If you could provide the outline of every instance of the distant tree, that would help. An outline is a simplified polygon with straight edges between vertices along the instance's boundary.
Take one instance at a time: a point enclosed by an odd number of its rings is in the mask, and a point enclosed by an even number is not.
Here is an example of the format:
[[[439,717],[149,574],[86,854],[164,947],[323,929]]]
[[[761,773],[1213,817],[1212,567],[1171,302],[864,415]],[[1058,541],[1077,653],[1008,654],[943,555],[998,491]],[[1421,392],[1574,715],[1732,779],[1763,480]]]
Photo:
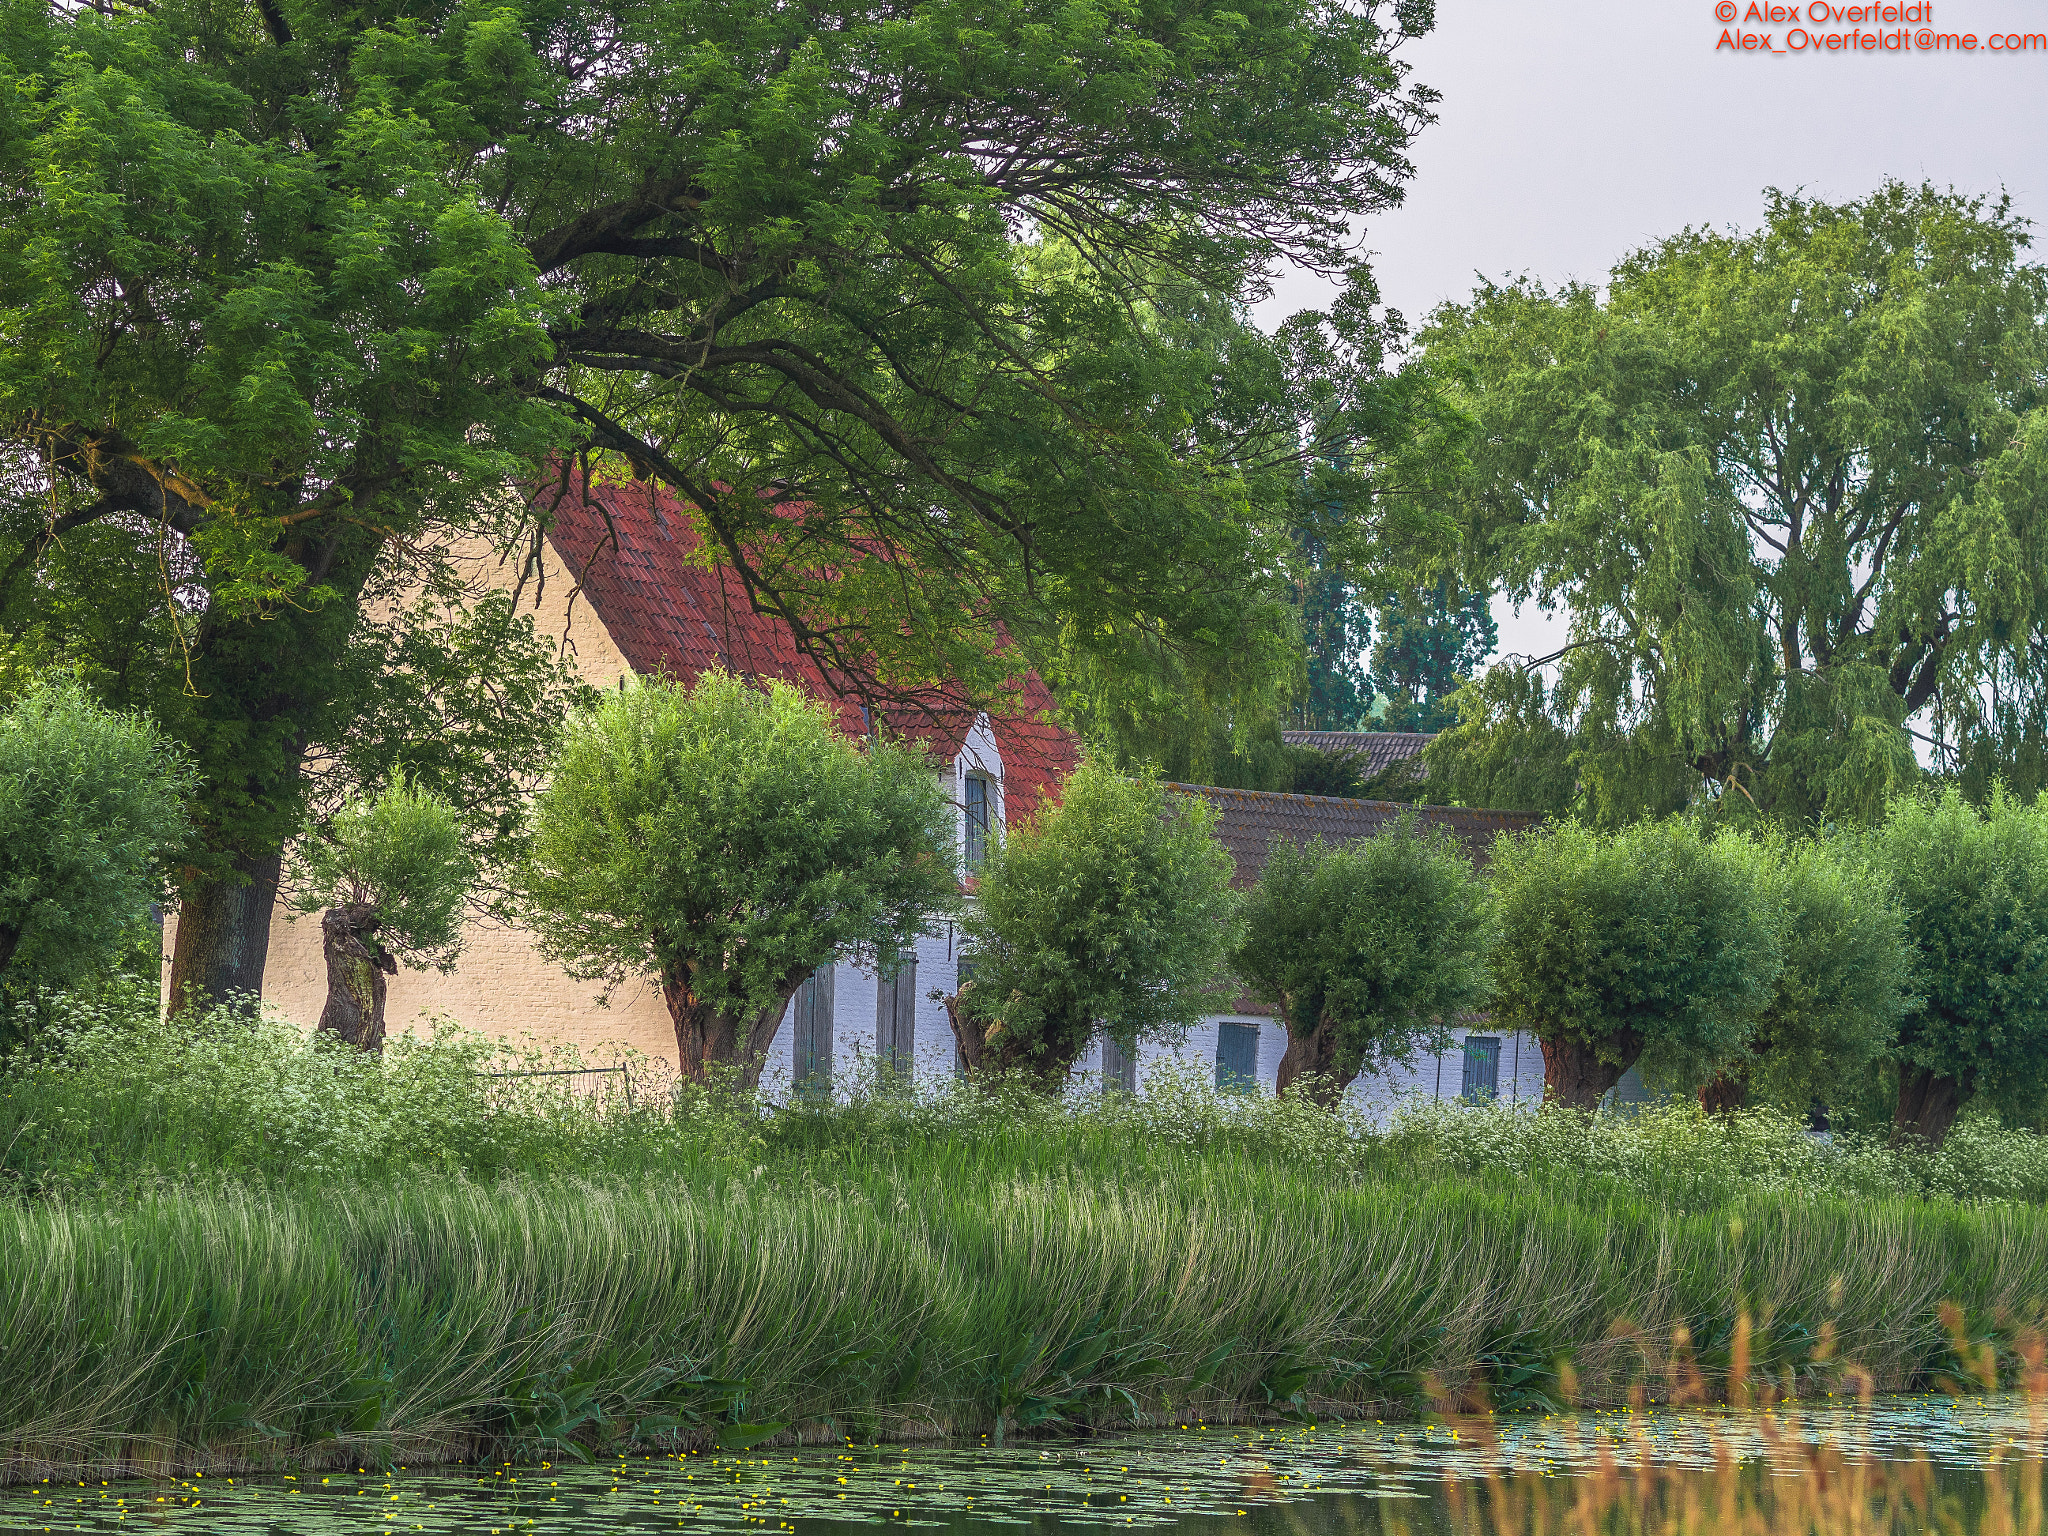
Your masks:
[[[1409,1061],[1418,1049],[1448,1049],[1451,1024],[1460,1013],[1482,1006],[1490,990],[1487,960],[1497,935],[1487,890],[1449,833],[1421,834],[1411,813],[1379,836],[1347,845],[1274,843],[1266,868],[1244,903],[1244,934],[1232,964],[1254,994],[1277,1008],[1290,1037],[1277,1074],[1280,1091],[1307,1074],[1315,1101],[1333,1106],[1359,1073]]]
[[[1569,638],[1541,695],[1492,668],[1436,757],[1455,757],[1469,803],[1503,805],[1540,783],[1566,782],[1563,809],[1607,825],[1707,802],[1802,823],[1877,821],[1891,796],[1920,779],[1906,723],[1913,721],[1974,784],[2038,773],[2048,732],[2048,568],[2042,382],[2048,358],[2048,268],[2027,259],[2031,232],[2007,202],[1891,182],[1849,204],[1772,191],[1754,231],[1687,229],[1621,259],[1602,285],[1485,284],[1467,303],[1441,308],[1421,334],[1422,352],[1460,380],[1475,419],[1468,483],[1450,505],[1465,522],[1467,574],[1569,610]]]
[[[1344,570],[1332,559],[1326,539],[1315,529],[1298,530],[1296,540],[1304,570],[1300,588],[1301,631],[1306,660],[1306,678],[1302,699],[1293,716],[1293,728],[1324,731],[1348,731],[1362,728],[1373,704],[1373,689],[1366,672],[1365,661],[1371,637],[1371,613]]]
[[[1919,1000],[1902,1021],[1895,1050],[1898,1072],[1895,1137],[1917,1136],[1938,1147],[1965,1106],[1981,1096],[2031,1119],[2048,1084],[2048,806],[2024,807],[2000,791],[1977,809],[1953,785],[1938,796],[1904,797],[1891,808],[1875,843],[1899,895],[1913,949],[1912,983]]]
[[[1495,1017],[1536,1034],[1543,1049],[1547,1101],[1589,1110],[1650,1047],[1666,1058],[1723,1061],[1744,1047],[1768,1001],[1781,963],[1777,918],[1756,888],[1754,862],[1732,836],[1709,840],[1690,822],[1667,819],[1606,834],[1573,821],[1496,842],[1490,869],[1504,935],[1495,958]]]
[[[571,717],[550,783],[536,802],[533,851],[522,880],[522,904],[545,955],[610,988],[637,974],[657,979],[677,1032],[681,1071],[699,1079],[715,1066],[735,1067],[746,1087],[755,1084],[791,997],[817,967],[841,955],[871,964],[905,950],[953,907],[958,893],[951,817],[937,776],[924,754],[881,740],[858,742],[839,733],[831,709],[781,681],[762,689],[721,671],[686,685],[659,678],[636,680]]]
[[[1289,775],[1285,788],[1292,793],[1343,798],[1359,798],[1366,782],[1357,754],[1327,751],[1303,745],[1288,745],[1285,749]]]
[[[1175,796],[1154,779],[1125,777],[1091,759],[1067,778],[1058,805],[1010,832],[982,866],[976,899],[962,920],[973,976],[946,1005],[969,1076],[1019,1073],[1044,1093],[1061,1091],[1078,1056],[1100,1031],[1131,1052],[1141,1041],[1181,1034],[1208,1007],[1210,990],[1220,978],[1237,929],[1232,857],[1211,835],[1216,813],[1203,798]]]
[[[1367,678],[1370,695],[1379,702],[1378,729],[1434,733],[1457,719],[1451,698],[1496,649],[1497,628],[1485,589],[1457,588],[1447,576],[1417,591],[1389,593],[1376,614],[1378,637],[1372,648]]]
[[[1771,837],[1752,847],[1757,896],[1776,910],[1782,945],[1780,970],[1751,1037],[1733,1057],[1690,1075],[1686,1085],[1706,1079],[1699,1096],[1709,1111],[1732,1111],[1755,1097],[1801,1113],[1816,1104],[1839,1107],[1849,1084],[1861,1080],[1896,1041],[1900,1021],[1911,1002],[1912,953],[1903,917],[1882,865],[1857,840]],[[1645,1058],[1645,1076],[1658,1076],[1657,1064]]]
[[[456,812],[444,799],[410,782],[400,770],[378,796],[350,801],[327,821],[323,836],[306,839],[298,849],[294,906],[302,912],[320,912],[328,994],[316,1027],[368,1052],[381,1052],[386,1032],[387,977],[396,974],[399,959],[417,969],[452,970],[461,950],[461,919],[478,873]]]
[[[114,959],[166,892],[170,861],[191,834],[183,803],[196,784],[190,765],[145,717],[105,709],[74,679],[31,680],[0,712],[0,1003],[85,982]]]

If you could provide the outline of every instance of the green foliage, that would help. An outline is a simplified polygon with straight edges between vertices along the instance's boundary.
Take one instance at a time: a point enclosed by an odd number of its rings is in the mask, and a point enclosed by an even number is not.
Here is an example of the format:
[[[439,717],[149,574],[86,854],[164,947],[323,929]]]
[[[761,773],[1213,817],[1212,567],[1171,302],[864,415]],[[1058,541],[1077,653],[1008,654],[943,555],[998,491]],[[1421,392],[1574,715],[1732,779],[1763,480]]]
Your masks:
[[[2040,491],[2048,426],[2040,411],[2048,272],[2024,259],[2028,232],[2006,204],[1890,182],[1863,200],[1836,206],[1773,191],[1762,227],[1746,234],[1690,229],[1621,260],[1605,286],[1484,285],[1470,302],[1441,309],[1422,335],[1427,354],[1466,383],[1464,402],[1479,423],[1459,507],[1470,574],[1572,615],[1550,691],[1494,673],[1461,704],[1461,723],[1432,753],[1433,770],[1471,804],[1530,805],[1612,824],[1699,803],[1798,822],[1876,822],[1889,797],[1920,779],[1904,726],[1914,719],[1980,793],[1992,777],[2038,761],[2048,703],[2039,683],[2047,528]]]
[[[859,743],[839,733],[831,709],[779,680],[763,690],[724,672],[709,672],[686,687],[663,678],[636,679],[570,719],[550,783],[536,801],[532,861],[522,877],[522,902],[543,952],[579,976],[614,986],[629,976],[655,975],[724,1014],[755,1014],[781,1005],[802,978],[835,955],[873,963],[907,948],[955,903],[954,836],[937,778],[922,753],[881,740]]]
[[[107,710],[72,679],[37,680],[0,711],[0,1004],[39,989],[84,982],[113,960],[164,891],[168,863],[190,836],[183,802],[194,786],[189,765],[145,718]]]
[[[1371,613],[1342,569],[1338,568],[1319,529],[1300,529],[1296,536],[1303,573],[1300,583],[1300,620],[1306,659],[1305,688],[1289,723],[1298,730],[1345,731],[1361,728],[1374,702],[1364,663],[1371,636]]]
[[[309,824],[318,833],[346,799],[373,796],[400,773],[414,788],[431,791],[449,805],[488,888],[479,893],[492,911],[503,916],[502,891],[526,851],[529,801],[540,784],[570,708],[595,703],[595,691],[579,681],[574,665],[503,592],[477,589],[447,563],[392,561],[374,577],[365,595],[374,611],[358,623],[341,666],[339,729],[312,745],[305,758],[310,782]],[[413,591],[400,590],[407,578],[418,578]]]
[[[1344,798],[1355,798],[1361,796],[1366,782],[1355,754],[1343,752],[1329,752],[1306,746],[1289,745],[1285,750],[1291,774],[1285,787],[1291,793]]]
[[[1125,777],[1090,759],[1068,777],[1058,806],[1010,833],[983,865],[975,900],[960,920],[975,974],[960,996],[960,1011],[983,1033],[992,1068],[1020,1068],[1048,1090],[1062,1086],[1073,1064],[1100,1027],[1128,1051],[1141,1040],[1174,1038],[1203,1013],[1209,989],[1219,981],[1236,929],[1231,857],[1211,835],[1216,812],[1201,797],[1174,797],[1154,779]]]
[[[1258,883],[1244,900],[1244,933],[1232,965],[1256,996],[1276,1006],[1309,1072],[1327,1072],[1340,1089],[1361,1073],[1408,1063],[1419,1048],[1438,1053],[1449,1048],[1451,1021],[1484,1003],[1491,989],[1486,963],[1497,935],[1485,888],[1450,835],[1423,836],[1411,815],[1377,836],[1347,845],[1274,843]]]
[[[1754,1091],[1768,1101],[1795,1113],[1816,1102],[1833,1106],[1894,1046],[1901,1020],[1913,1002],[1912,949],[1904,919],[1884,867],[1862,843],[1840,839],[1770,840],[1758,851],[1758,897],[1778,909],[1783,963],[1741,1067]]]
[[[1918,1001],[1902,1022],[1895,1051],[1903,1067],[1915,1067],[1954,1084],[1960,1103],[1982,1095],[2022,1119],[2032,1119],[2048,1087],[2048,809],[2024,807],[1999,791],[1977,809],[1953,786],[1938,795],[1903,799],[1895,805],[1877,835],[1877,849],[1902,905],[1913,950],[1912,985]]]
[[[1743,1312],[1790,1336],[1821,1337],[1885,1388],[1910,1387],[1948,1358],[1936,1306],[1953,1299],[1970,1319],[2028,1316],[2048,1254],[2042,1139],[1966,1124],[1939,1156],[1813,1142],[1785,1115],[1653,1112],[1631,1121],[1434,1105],[1404,1116],[1383,1135],[1296,1101],[1222,1095],[1185,1081],[1160,1096],[1050,1099],[972,1084],[771,1112],[716,1096],[647,1105],[474,1076],[499,1061],[458,1035],[393,1045],[382,1064],[274,1024],[226,1019],[183,1036],[139,1015],[129,1044],[102,1020],[0,1086],[0,1162],[18,1177],[63,1147],[98,1165],[103,1181],[46,1181],[67,1196],[0,1206],[0,1321],[16,1359],[0,1415],[0,1444],[101,1464],[116,1439],[161,1467],[244,1452],[362,1466],[482,1441],[503,1455],[596,1450],[643,1423],[705,1445],[744,1445],[762,1425],[936,1418],[969,1435],[1005,1410],[1109,1428],[1148,1414],[1262,1413],[1295,1395],[1354,1413],[1501,1361],[1571,1358],[1586,1404],[1624,1404],[1667,1364],[1655,1353],[1681,1322],[1705,1348]],[[1959,1209],[1944,1180],[1966,1199],[2032,1200],[2037,1208]]]
[[[461,922],[476,879],[476,865],[464,842],[455,812],[443,799],[396,772],[382,794],[346,803],[331,819],[323,836],[304,840],[298,847],[299,889],[293,903],[308,914],[332,907],[352,907],[367,913],[376,946],[417,967],[452,971],[462,944]]]
[[[1456,590],[1449,576],[1422,591],[1389,594],[1376,614],[1378,636],[1370,657],[1369,686],[1378,703],[1378,729],[1434,733],[1453,722],[1457,711],[1450,698],[1494,651],[1498,634],[1485,588]]]
[[[649,476],[679,493],[700,533],[819,663],[890,690],[945,678],[992,698],[1027,656],[1105,679],[1187,661],[1199,673],[1255,641],[1261,683],[1291,669],[1279,567],[1301,467],[1374,430],[1379,351],[1369,278],[1351,265],[1351,222],[1397,202],[1434,93],[1407,85],[1398,45],[1431,21],[1425,4],[1058,9],[1030,0],[788,10],[744,0],[414,8],[166,0],[142,9],[10,5],[0,30],[0,319],[0,477],[16,495],[0,517],[0,623],[37,607],[73,539],[121,555],[119,583],[77,586],[73,629],[150,666],[121,687],[184,701],[160,716],[203,769],[195,891],[270,860],[305,820],[307,745],[351,752],[349,656],[380,561],[461,534],[534,555],[550,503],[506,509],[501,493],[580,453],[588,470]],[[1291,258],[1352,278],[1345,302],[1264,337],[1243,314],[1273,263]],[[422,762],[412,768],[466,812],[472,796]]]
[[[1651,1046],[1666,1060],[1709,1062],[1728,1059],[1751,1038],[1760,1012],[1769,1005],[1782,954],[1778,917],[1759,888],[1750,846],[1730,835],[1709,839],[1692,823],[1665,820],[1606,834],[1575,821],[1497,841],[1490,873],[1504,933],[1495,961],[1497,1021],[1532,1032],[1548,1046],[1569,1045],[1617,1075]]]

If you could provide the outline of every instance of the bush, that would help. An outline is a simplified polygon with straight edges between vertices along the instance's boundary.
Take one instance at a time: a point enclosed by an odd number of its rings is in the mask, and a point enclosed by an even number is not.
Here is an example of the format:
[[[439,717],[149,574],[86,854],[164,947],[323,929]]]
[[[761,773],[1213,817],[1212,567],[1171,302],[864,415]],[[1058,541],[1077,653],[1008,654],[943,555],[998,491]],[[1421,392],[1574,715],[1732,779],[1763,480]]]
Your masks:
[[[182,802],[195,783],[189,766],[145,718],[104,709],[75,681],[36,682],[0,714],[0,1011],[46,987],[68,987],[101,971],[147,919],[152,903],[165,894],[165,863],[190,833]]]
[[[1498,841],[1490,870],[1504,934],[1495,959],[1497,1018],[1530,1031],[1543,1043],[1547,1100],[1589,1111],[1647,1049],[1666,1061],[1694,1064],[1723,1062],[1745,1047],[1780,970],[1779,914],[1758,887],[1755,852],[1735,836],[1707,839],[1690,823],[1673,820],[1602,833],[1574,821]]]
[[[973,976],[948,1007],[969,1074],[1026,1072],[1043,1092],[1060,1092],[1080,1054],[1101,1029],[1128,1052],[1143,1040],[1174,1039],[1205,1011],[1237,932],[1231,856],[1210,834],[1217,812],[1200,796],[1175,796],[1154,779],[1125,777],[1090,760],[1065,781],[1060,803],[988,850],[975,900],[961,920]]]

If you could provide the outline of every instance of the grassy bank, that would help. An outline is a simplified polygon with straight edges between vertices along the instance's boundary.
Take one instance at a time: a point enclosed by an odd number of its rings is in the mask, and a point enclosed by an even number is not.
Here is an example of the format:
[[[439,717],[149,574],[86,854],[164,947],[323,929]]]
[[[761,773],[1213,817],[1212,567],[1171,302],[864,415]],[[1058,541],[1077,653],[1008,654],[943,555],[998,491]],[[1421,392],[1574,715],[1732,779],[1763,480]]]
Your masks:
[[[570,1456],[638,1433],[732,1445],[760,1435],[957,1436],[1304,1411],[1388,1414],[1433,1395],[1514,1408],[1721,1393],[1736,1379],[1769,1391],[1908,1386],[2016,1355],[2048,1292],[2048,1211],[2024,1198],[2035,1139],[1980,1125],[1967,1160],[1914,1162],[1866,1143],[1824,1148],[1769,1115],[1726,1125],[1675,1112],[1626,1123],[1430,1109],[1381,1133],[1296,1103],[1218,1097],[1184,1081],[1144,1098],[1053,1105],[964,1089],[922,1097],[882,1091],[816,1110],[672,1094],[644,1077],[635,1096],[586,1097],[560,1079],[480,1077],[510,1068],[491,1046],[458,1036],[394,1051],[384,1067],[329,1053],[276,1026],[224,1020],[196,1032],[84,1017],[68,1040],[10,1069],[0,1133],[13,1198],[0,1207],[0,1455],[15,1478],[57,1466],[161,1468],[288,1460],[335,1464],[495,1454]],[[1936,1175],[1978,1181],[1965,1199],[1925,1197]]]

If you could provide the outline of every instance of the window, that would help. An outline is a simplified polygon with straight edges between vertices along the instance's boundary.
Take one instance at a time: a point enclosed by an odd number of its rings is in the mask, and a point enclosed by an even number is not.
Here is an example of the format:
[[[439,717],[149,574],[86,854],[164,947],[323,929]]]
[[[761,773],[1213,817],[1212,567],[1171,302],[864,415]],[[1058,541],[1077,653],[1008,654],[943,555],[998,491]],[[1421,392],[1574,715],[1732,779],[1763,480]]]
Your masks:
[[[1469,1035],[1465,1039],[1461,1098],[1472,1103],[1490,1101],[1498,1096],[1501,1040],[1497,1037]]]
[[[914,1062],[917,965],[915,953],[905,953],[884,967],[878,986],[876,1045],[878,1059],[892,1070],[902,1073],[911,1072]]]
[[[1136,1090],[1136,1053],[1126,1053],[1115,1040],[1104,1034],[1101,1044],[1101,1086],[1105,1093],[1115,1090],[1133,1094]]]
[[[985,776],[971,773],[964,781],[965,836],[964,853],[966,869],[971,872],[979,868],[986,854],[991,825],[991,781]]]
[[[793,1076],[796,1092],[807,1097],[829,1097],[833,1044],[833,1009],[835,964],[829,963],[818,968],[803,982],[794,998]]]
[[[1223,1022],[1219,1027],[1216,1061],[1216,1086],[1219,1092],[1248,1093],[1254,1090],[1257,1078],[1259,1026],[1251,1023]]]

